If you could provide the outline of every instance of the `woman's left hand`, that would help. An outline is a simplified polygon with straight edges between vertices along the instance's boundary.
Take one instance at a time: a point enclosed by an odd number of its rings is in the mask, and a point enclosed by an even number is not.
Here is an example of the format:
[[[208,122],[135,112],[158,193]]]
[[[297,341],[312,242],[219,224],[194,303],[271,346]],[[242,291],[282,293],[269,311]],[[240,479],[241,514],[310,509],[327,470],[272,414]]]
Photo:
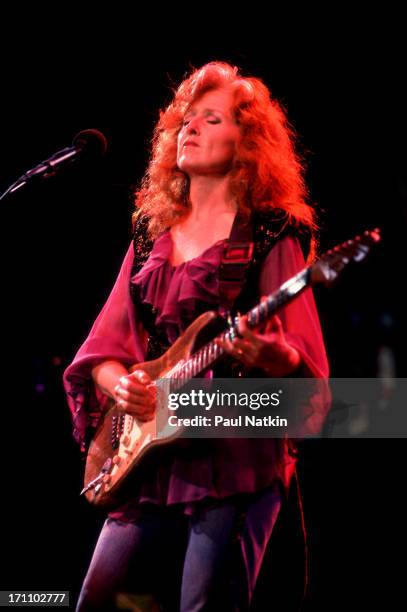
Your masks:
[[[240,361],[249,368],[259,368],[265,371],[266,374],[275,377],[283,377],[289,375],[297,369],[301,361],[301,357],[298,351],[287,342],[282,326],[280,318],[276,315],[271,318],[266,325],[264,333],[250,331],[247,325],[247,315],[240,317],[238,327],[241,338],[236,337],[233,341],[216,341],[222,348],[234,358]]]

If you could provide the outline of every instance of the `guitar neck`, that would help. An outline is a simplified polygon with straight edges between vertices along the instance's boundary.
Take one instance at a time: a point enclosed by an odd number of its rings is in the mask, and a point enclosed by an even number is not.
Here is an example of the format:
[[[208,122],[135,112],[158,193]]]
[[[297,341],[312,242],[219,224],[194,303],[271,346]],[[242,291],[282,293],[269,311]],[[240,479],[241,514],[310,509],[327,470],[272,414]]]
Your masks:
[[[308,287],[311,283],[310,267],[306,267],[293,277],[287,281],[276,291],[270,295],[262,302],[256,306],[247,313],[248,321],[248,327],[253,330],[270,318],[283,307],[293,300]]]
[[[177,365],[164,377],[171,379],[171,386],[173,390],[179,389],[190,380],[214,364],[226,352],[216,342],[216,340],[232,340],[237,334],[237,320],[228,329],[206,344],[194,353],[186,362]],[[311,284],[310,265],[302,270],[296,275],[287,281],[276,291],[268,296],[267,299],[257,305],[247,313],[248,328],[254,329],[270,318],[283,307],[293,300]]]

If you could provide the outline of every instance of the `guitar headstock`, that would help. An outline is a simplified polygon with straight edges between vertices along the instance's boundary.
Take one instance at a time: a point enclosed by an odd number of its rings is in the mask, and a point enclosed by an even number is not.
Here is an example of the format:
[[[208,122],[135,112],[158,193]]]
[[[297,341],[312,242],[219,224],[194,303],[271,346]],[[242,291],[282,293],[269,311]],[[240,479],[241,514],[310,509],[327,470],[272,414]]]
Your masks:
[[[372,246],[381,240],[380,229],[378,228],[372,230],[368,230],[359,235],[354,238],[336,246],[323,254],[317,262],[311,266],[310,271],[312,284],[322,283],[325,285],[330,285],[336,280],[340,272],[352,261],[359,262],[363,260],[369,253]]]

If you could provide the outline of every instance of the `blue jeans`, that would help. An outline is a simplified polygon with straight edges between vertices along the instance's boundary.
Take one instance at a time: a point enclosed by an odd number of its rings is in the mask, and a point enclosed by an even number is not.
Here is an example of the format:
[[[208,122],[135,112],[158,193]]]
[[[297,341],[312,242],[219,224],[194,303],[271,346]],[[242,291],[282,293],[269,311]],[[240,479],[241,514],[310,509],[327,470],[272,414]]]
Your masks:
[[[282,502],[281,487],[278,483],[258,493],[233,496],[219,501],[216,506],[191,516],[183,514],[182,509],[174,507],[152,508],[150,513],[136,522],[126,523],[108,518],[101,531],[78,601],[77,612],[84,612],[92,610],[116,610],[114,599],[117,592],[152,593],[165,611],[178,612],[216,611],[229,612],[248,610],[267,544],[276,521]]]

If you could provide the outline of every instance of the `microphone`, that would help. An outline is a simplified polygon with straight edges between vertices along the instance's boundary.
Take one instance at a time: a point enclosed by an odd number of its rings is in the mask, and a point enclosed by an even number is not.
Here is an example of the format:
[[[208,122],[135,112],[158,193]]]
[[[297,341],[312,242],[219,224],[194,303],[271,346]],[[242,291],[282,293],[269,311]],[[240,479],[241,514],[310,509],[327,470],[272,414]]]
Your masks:
[[[77,159],[87,160],[91,158],[103,157],[107,149],[107,141],[104,135],[99,131],[95,129],[88,129],[80,132],[74,137],[72,146],[64,148],[25,173],[14,183],[7,190],[1,197],[0,200],[8,194],[13,193],[22,187],[29,181],[34,178],[48,178],[54,176],[59,169],[68,165]]]

